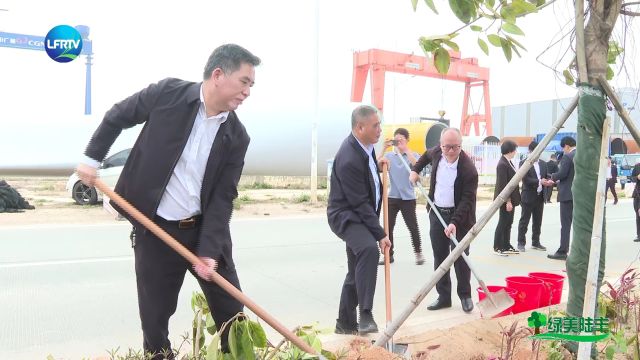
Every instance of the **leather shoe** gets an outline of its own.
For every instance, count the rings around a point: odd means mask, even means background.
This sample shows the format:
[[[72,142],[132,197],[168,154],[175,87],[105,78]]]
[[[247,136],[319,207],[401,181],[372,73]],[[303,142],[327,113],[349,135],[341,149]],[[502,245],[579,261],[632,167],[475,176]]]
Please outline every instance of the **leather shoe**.
[[[474,307],[473,302],[471,298],[463,298],[465,299],[461,299],[461,303],[463,311],[467,313],[471,312],[472,311]]]
[[[553,254],[547,255],[548,258],[558,260],[566,260],[567,258],[567,254],[555,252],[557,253]]]
[[[344,322],[337,318],[336,322],[336,326],[334,332],[334,333],[338,334],[357,335],[358,333],[358,325],[357,323],[353,325],[348,325]]]
[[[539,243],[538,243],[531,245],[532,249],[543,251],[546,251],[547,249],[547,248]]]
[[[383,265],[385,264],[384,260],[384,256],[383,255],[379,261],[378,265]],[[393,255],[390,255],[390,257],[389,264],[394,263],[394,259]]]
[[[378,329],[377,325],[374,320],[372,315],[369,311],[365,311],[360,314],[360,322],[358,326],[358,333],[361,335],[369,333],[377,333]]]
[[[438,299],[427,307],[428,310],[437,310],[451,307],[451,300],[448,300],[446,301],[439,298]]]

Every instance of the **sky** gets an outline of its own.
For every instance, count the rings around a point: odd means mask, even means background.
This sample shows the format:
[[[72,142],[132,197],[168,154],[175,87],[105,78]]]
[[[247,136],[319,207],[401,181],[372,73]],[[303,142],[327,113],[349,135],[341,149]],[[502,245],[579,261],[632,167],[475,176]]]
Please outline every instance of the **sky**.
[[[415,13],[409,0],[321,0],[316,13],[316,1],[293,0],[183,1],[170,3],[116,0],[112,2],[0,0],[0,25],[0,31],[44,36],[52,27],[61,24],[90,26],[94,53],[92,73],[93,115],[84,116],[85,57],[63,65],[50,60],[44,52],[0,48],[0,126],[11,135],[0,143],[0,166],[76,160],[104,114],[112,105],[139,90],[166,77],[175,77],[195,81],[201,80],[204,63],[213,49],[221,44],[231,42],[244,46],[263,60],[256,72],[256,83],[249,98],[237,112],[253,138],[248,157],[255,156],[260,148],[287,149],[306,154],[317,103],[319,136],[345,137],[348,132],[350,112],[356,104],[350,102],[350,95],[353,51],[374,48],[424,55],[417,44],[418,37],[446,33],[460,26],[445,2],[437,2],[442,15],[435,15],[420,1]],[[507,63],[500,49],[492,47],[488,57],[476,46],[476,34],[468,32],[458,38],[463,57],[477,57],[481,66],[489,67],[491,72],[490,89],[492,106],[504,105],[572,96],[576,90],[558,80],[554,72],[536,61],[536,57],[555,39],[572,28],[573,2],[559,1],[541,12],[517,21],[527,36],[521,41],[529,51]],[[460,83],[389,73],[386,80],[384,122],[402,123],[415,116],[437,117],[438,110],[445,109],[454,126],[459,126],[464,86]],[[542,55],[543,62],[551,65],[567,50],[569,37]],[[640,77],[628,66],[632,74],[620,76],[613,84],[618,87],[638,87]],[[116,151],[132,143],[136,132],[124,132],[112,149]],[[637,63],[638,51],[634,46],[627,55],[627,64]],[[480,93],[475,93],[472,107],[480,108]],[[7,157],[7,151],[22,149],[19,155]],[[635,22],[628,33],[640,33]],[[363,102],[370,102],[367,87]],[[567,56],[559,69],[564,69],[569,60]]]

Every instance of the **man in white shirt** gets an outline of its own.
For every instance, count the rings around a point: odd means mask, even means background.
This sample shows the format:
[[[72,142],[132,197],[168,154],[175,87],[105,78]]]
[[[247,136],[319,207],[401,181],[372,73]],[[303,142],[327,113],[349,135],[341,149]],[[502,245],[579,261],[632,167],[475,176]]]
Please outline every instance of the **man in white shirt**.
[[[455,128],[448,128],[442,131],[440,139],[440,145],[426,151],[418,160],[412,168],[410,175],[410,182],[415,183],[419,178],[419,174],[426,165],[432,164],[432,171],[430,179],[429,196],[448,225],[444,228],[432,211],[429,216],[430,224],[430,235],[434,258],[434,270],[438,268],[450,253],[454,246],[449,237],[454,236],[459,240],[463,238],[476,222],[476,205],[478,182],[478,174],[472,159],[461,149],[462,139],[460,131]],[[473,303],[471,297],[470,270],[464,259],[458,258],[454,263],[457,282],[457,294],[461,301],[463,311],[467,313],[473,311]],[[428,311],[451,307],[451,280],[448,271],[436,284],[436,289],[439,295],[437,300],[427,307]],[[469,247],[464,252],[469,254]]]
[[[532,226],[532,235],[531,248],[537,250],[546,251],[546,247],[540,243],[541,227],[544,209],[545,197],[544,187],[550,174],[548,174],[547,165],[543,160],[538,159],[529,170],[522,180],[521,204],[522,208],[521,216],[518,227],[518,250],[525,253],[526,235],[528,226],[531,218],[533,219]],[[537,147],[538,143],[534,141],[528,145],[529,155]],[[524,160],[520,162],[520,167],[524,165]]]
[[[242,310],[243,306],[216,284],[207,280],[215,270],[239,290],[240,286],[233,261],[229,222],[250,138],[234,112],[249,95],[255,79],[255,68],[261,60],[239,45],[227,44],[219,47],[212,52],[205,66],[202,82],[198,83],[169,78],[153,84],[115,105],[109,110],[93,135],[85,152],[86,161],[78,165],[77,171],[84,184],[93,185],[96,175],[96,168],[122,130],[141,123],[145,124],[131,152],[114,190],[201,259],[207,265],[191,268],[190,264],[167,245],[113,204],[135,226],[131,237],[134,250],[139,310],[142,326],[144,352],[152,354],[152,360],[175,358],[168,337],[168,321],[176,309],[179,292],[187,269],[195,275],[206,298],[214,320],[218,328]],[[222,352],[229,352],[226,329],[221,338]]]

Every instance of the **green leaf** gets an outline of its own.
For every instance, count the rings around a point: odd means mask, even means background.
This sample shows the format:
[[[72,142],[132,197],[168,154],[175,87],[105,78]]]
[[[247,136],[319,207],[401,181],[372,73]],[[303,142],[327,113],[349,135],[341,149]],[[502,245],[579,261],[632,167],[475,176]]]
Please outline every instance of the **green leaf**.
[[[228,336],[228,345],[230,352],[234,359],[238,359],[238,355],[239,351],[238,346],[237,333],[236,328],[237,330],[237,321],[234,321],[231,325],[231,327]]]
[[[447,74],[450,66],[450,56],[447,50],[442,48],[438,48],[434,53],[433,57],[434,65],[440,74]]]
[[[522,57],[517,48],[512,42],[511,44],[511,48],[514,53],[515,51],[515,53],[518,57]]]
[[[217,360],[218,358],[219,352],[220,334],[216,332],[213,336],[210,343],[207,348],[206,360]]]
[[[46,359],[47,360],[55,360],[55,358],[50,354],[49,354]]]
[[[620,47],[618,43],[615,41],[610,41],[608,45],[607,63],[610,64],[615,64],[617,58],[623,51],[624,53],[624,48]]]
[[[473,31],[479,32],[482,31],[482,27],[477,25],[471,25],[470,28]]]
[[[508,35],[506,35],[506,38],[511,42],[517,46],[521,48],[521,49],[526,51],[527,49],[515,39],[512,37]]]
[[[427,6],[436,14],[438,14],[438,12],[434,4],[433,0],[424,0]]]
[[[612,360],[615,353],[615,348],[611,345],[609,346],[607,346],[605,353],[606,357],[608,360]]]
[[[478,39],[478,44],[480,48],[481,48],[486,55],[489,55],[489,49],[487,44],[483,39],[479,38]]]
[[[536,11],[536,5],[535,5],[523,0],[513,0],[511,4],[512,11],[513,11],[516,16],[518,16],[529,12],[533,12]]]
[[[448,46],[455,51],[459,51],[459,47],[455,42],[448,40],[443,40],[444,43]]]
[[[501,46],[503,50],[505,56],[508,62],[510,62],[512,58],[512,47],[511,43],[507,40],[503,38],[500,39]]]
[[[215,322],[210,313],[209,312],[206,316],[206,329],[209,334],[213,335],[217,332],[217,328]]]
[[[612,80],[615,74],[614,73],[613,69],[608,65],[607,67],[607,71],[606,78],[608,80]]]
[[[501,38],[497,35],[493,34],[489,34],[487,37],[488,41],[494,46],[497,47],[501,47]]]
[[[485,0],[486,5],[490,8],[493,8],[495,5],[495,0]]]
[[[467,25],[471,20],[471,19],[476,17],[476,9],[475,4],[473,0],[449,0],[450,7],[458,19]]]
[[[524,33],[517,25],[509,23],[503,23],[501,27],[503,31],[516,35],[524,35]]]
[[[546,0],[537,0],[536,3],[536,7],[539,7],[545,4],[546,2]]]
[[[417,4],[418,0],[411,0],[412,6],[414,13],[417,9]]]
[[[515,24],[516,13],[515,12],[510,6],[503,6],[500,11],[500,14],[503,20],[508,23]]]
[[[419,43],[425,53],[430,53],[434,51],[440,47],[440,44],[434,40],[430,40],[424,37],[419,38]]]
[[[247,320],[252,341],[255,347],[261,348],[265,348],[267,345],[267,340],[265,332],[261,325],[257,322]]]

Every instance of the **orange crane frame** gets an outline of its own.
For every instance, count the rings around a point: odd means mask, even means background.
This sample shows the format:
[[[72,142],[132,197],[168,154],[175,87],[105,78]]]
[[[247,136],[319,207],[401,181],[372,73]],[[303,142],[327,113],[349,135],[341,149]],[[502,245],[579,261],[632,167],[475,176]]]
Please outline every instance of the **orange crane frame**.
[[[478,58],[462,58],[459,52],[449,51],[451,59],[449,71],[445,75],[438,73],[431,59],[427,57],[375,49],[370,49],[365,51],[355,52],[353,56],[353,72],[351,98],[351,102],[362,102],[367,76],[370,70],[372,104],[382,112],[384,99],[385,72],[392,72],[464,82],[465,86],[461,124],[461,131],[463,135],[468,136],[473,124],[476,135],[480,135],[479,123],[485,123],[486,136],[493,135],[492,129],[490,99],[489,94],[489,69],[478,65]],[[484,114],[475,113],[469,114],[469,107],[471,87],[482,86],[484,102]]]

